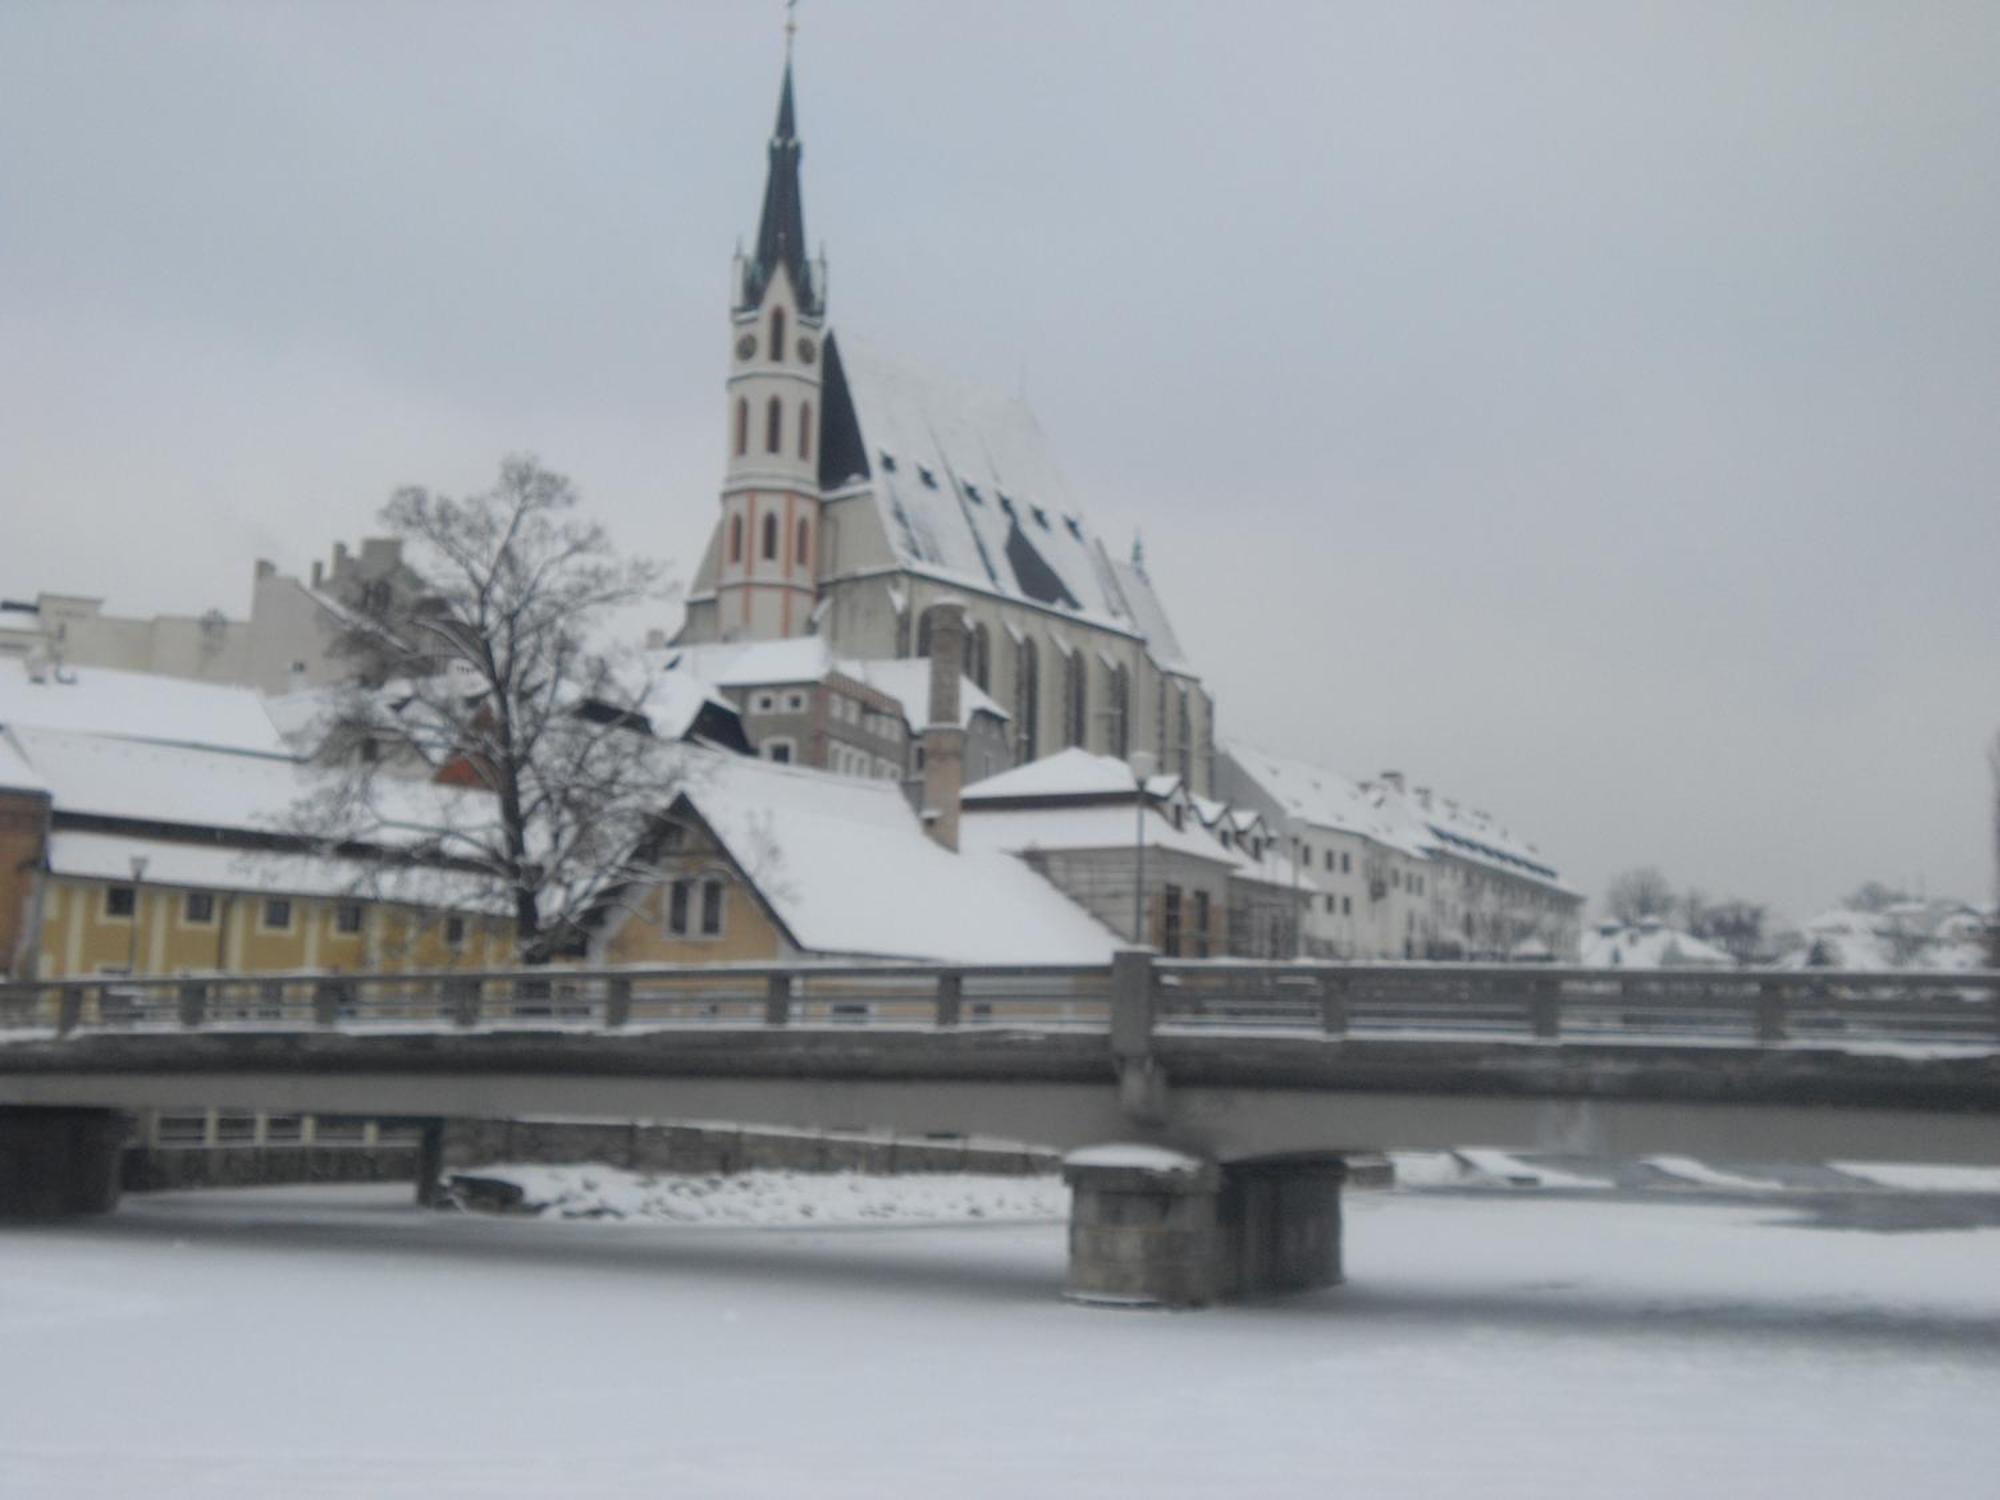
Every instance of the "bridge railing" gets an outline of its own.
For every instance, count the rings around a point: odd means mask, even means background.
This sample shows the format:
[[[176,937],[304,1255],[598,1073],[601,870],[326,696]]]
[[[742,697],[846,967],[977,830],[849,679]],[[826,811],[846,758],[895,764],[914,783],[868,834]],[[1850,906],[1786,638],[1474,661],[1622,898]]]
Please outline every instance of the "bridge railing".
[[[125,976],[0,985],[0,1034],[222,1030],[572,1029],[775,1026],[971,1027],[1030,1026],[1039,1029],[1105,1029],[1109,1020],[1110,970],[1102,966],[880,964],[724,965],[589,970],[563,967],[387,973]]]
[[[1142,1033],[1236,1031],[1375,1037],[1654,1041],[1711,1044],[2000,1045],[2000,972],[1653,971],[1482,964],[1359,964],[1162,960],[1131,953],[1114,966],[946,966],[905,963],[762,964],[600,969],[557,967],[403,973],[123,976],[0,985],[0,1037],[102,1031],[568,1029],[711,1027],[988,1027],[1106,1031],[1116,1010]]]
[[[1170,1030],[1301,1029],[1329,1034],[1523,1037],[1544,1040],[1624,1039],[1749,1044],[1804,1042],[1990,1046],[2000,1042],[2000,971],[1633,970],[1546,966],[1408,963],[1315,964],[1164,960],[1155,963],[1154,1025]]]

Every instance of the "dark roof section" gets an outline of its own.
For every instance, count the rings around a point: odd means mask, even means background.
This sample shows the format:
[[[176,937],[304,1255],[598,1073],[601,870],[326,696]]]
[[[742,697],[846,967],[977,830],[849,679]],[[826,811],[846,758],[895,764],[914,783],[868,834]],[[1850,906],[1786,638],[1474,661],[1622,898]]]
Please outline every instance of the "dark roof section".
[[[1030,598],[1048,605],[1065,605],[1072,609],[1079,608],[1078,602],[1024,533],[1016,519],[1010,525],[1005,544],[1005,551],[1021,590]]]
[[[823,311],[808,265],[799,174],[802,148],[796,134],[792,74],[789,59],[785,67],[775,131],[769,145],[767,180],[754,257],[748,267],[744,291],[748,307],[760,304],[776,268],[782,264],[790,275],[802,310],[815,316]]]
[[[821,415],[819,441],[819,483],[823,490],[835,490],[850,482],[871,477],[870,462],[834,334],[829,332],[823,342]],[[893,462],[886,453],[881,457],[885,469],[893,470]]]

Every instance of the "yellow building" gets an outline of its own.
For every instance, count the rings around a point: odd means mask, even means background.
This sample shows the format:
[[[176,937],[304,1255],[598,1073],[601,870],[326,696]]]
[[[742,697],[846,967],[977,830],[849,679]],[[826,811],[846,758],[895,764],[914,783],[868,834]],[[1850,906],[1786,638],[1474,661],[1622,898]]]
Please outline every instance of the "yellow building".
[[[472,878],[445,870],[378,869],[363,858],[326,858],[284,831],[285,815],[304,789],[300,766],[289,756],[17,725],[0,732],[0,957],[12,977],[56,979],[114,974],[191,975],[505,966],[512,960],[512,926]]]

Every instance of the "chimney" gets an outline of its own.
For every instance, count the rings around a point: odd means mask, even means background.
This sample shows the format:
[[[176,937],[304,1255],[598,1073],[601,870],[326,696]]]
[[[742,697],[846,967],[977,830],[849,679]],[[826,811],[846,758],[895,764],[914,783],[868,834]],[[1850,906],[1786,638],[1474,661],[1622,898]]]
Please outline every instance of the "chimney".
[[[1380,775],[1380,781],[1388,788],[1400,796],[1404,790],[1404,779],[1401,771],[1385,770]]]
[[[927,724],[922,731],[924,756],[923,817],[927,831],[941,846],[954,851],[958,849],[965,735],[959,713],[965,637],[964,604],[947,599],[930,607],[931,645]]]
[[[311,576],[311,586],[315,589],[322,588],[324,580],[324,564],[316,558],[312,563]]]
[[[1416,787],[1413,793],[1420,806],[1427,812],[1432,809],[1432,793],[1429,787]]]

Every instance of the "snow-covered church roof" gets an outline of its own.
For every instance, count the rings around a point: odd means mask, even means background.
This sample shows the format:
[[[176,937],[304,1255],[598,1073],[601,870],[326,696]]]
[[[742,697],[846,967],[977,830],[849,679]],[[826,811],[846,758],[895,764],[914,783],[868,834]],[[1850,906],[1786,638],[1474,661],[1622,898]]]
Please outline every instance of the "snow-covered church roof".
[[[1185,656],[1142,566],[1115,561],[1083,515],[1032,412],[1021,398],[892,359],[872,349],[829,336],[826,346],[820,481],[829,494],[866,480],[900,565],[974,590],[1037,604],[1140,637],[1163,665],[1186,671]]]

